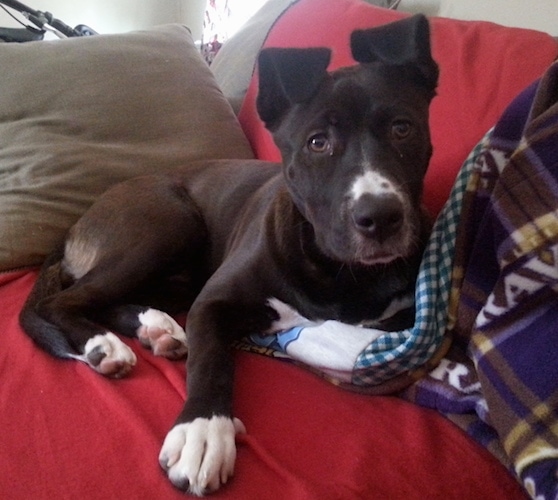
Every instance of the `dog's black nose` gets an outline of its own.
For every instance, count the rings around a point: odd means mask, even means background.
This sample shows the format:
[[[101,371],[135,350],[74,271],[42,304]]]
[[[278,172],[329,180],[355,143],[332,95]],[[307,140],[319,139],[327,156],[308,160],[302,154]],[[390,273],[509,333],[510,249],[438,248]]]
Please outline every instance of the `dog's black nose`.
[[[387,195],[377,196],[370,194],[364,194],[355,201],[352,207],[352,219],[356,229],[364,236],[382,241],[393,235],[399,231],[403,223],[404,218],[403,213],[403,208],[400,200],[394,195]]]

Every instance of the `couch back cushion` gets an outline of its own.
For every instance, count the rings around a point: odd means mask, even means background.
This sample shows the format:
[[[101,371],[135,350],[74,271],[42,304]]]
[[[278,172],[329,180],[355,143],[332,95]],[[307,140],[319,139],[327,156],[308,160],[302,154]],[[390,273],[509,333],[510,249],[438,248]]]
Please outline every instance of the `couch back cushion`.
[[[213,75],[198,53],[188,29],[178,25],[168,25],[145,31],[123,34],[19,44],[0,44],[0,239],[0,270],[39,264],[61,239],[68,228],[104,190],[114,183],[141,174],[170,171],[192,160],[208,158],[251,158],[252,152],[230,107],[214,80]]]
[[[502,111],[523,88],[538,78],[558,54],[558,46],[555,40],[547,34],[530,30],[509,28],[490,23],[433,18],[431,22],[432,53],[440,66],[440,79],[437,97],[432,102],[430,120],[434,152],[427,175],[424,198],[425,204],[433,214],[437,214],[447,198],[457,172],[470,151],[489,128],[493,126]],[[330,69],[355,64],[350,54],[349,35],[354,29],[363,29],[398,20],[408,15],[402,12],[382,9],[359,0],[300,0],[288,8],[272,27],[263,46],[301,47],[320,46],[330,47],[333,51]],[[254,75],[239,115],[239,119],[258,157],[263,159],[278,160],[280,155],[270,136],[257,116],[255,101],[258,75]]]

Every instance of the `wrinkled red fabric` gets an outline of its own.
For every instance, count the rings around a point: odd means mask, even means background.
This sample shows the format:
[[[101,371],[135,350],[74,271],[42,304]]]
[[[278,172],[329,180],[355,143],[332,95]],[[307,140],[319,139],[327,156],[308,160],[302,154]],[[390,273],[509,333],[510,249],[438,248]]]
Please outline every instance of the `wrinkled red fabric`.
[[[235,413],[247,426],[247,434],[239,437],[235,478],[212,498],[247,500],[326,500],[403,498],[408,499],[443,498],[511,500],[525,497],[519,485],[495,458],[439,414],[392,397],[363,396],[341,390],[300,367],[282,361],[240,351],[236,355]],[[34,345],[18,326],[17,316],[37,274],[31,271],[0,274],[0,318],[2,345],[0,352],[0,496],[3,500],[82,499],[185,499],[184,495],[171,485],[157,463],[159,449],[185,399],[185,364],[155,357],[135,340],[125,340],[138,355],[138,363],[128,378],[117,380],[106,379],[82,363],[52,358]]]
[[[236,355],[235,413],[246,424],[247,434],[239,437],[236,476],[214,498],[249,500],[298,500],[483,498],[511,500],[525,497],[515,480],[494,457],[437,413],[391,397],[373,397],[348,393],[292,364],[239,351]],[[159,449],[186,397],[184,363],[154,357],[134,340],[125,340],[138,355],[138,364],[127,379],[107,380],[83,364],[55,359],[38,349],[18,326],[17,316],[37,273],[28,271],[0,274],[0,498],[7,500],[48,499],[121,499],[186,498],[169,484],[157,461]],[[461,162],[518,91],[540,75],[556,55],[556,45],[547,34],[483,24],[436,19],[432,21],[434,58],[442,65],[438,95],[433,101],[431,119],[434,152],[425,187],[425,203],[434,214],[442,207]],[[349,32],[402,18],[403,13],[379,9],[358,0],[302,0],[292,6],[274,26],[265,44],[288,46],[330,46],[334,50],[331,68],[353,63],[348,48]],[[259,158],[278,160],[277,150],[256,115],[254,104],[256,84],[254,79],[239,117]]]

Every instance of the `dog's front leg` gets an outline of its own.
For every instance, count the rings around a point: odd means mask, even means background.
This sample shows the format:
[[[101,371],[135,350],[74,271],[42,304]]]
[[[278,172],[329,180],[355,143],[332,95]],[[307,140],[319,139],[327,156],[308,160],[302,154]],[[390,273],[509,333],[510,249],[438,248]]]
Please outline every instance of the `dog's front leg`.
[[[165,439],[159,458],[160,464],[166,471],[171,482],[178,488],[199,496],[216,490],[232,476],[236,457],[235,437],[237,433],[246,431],[242,422],[232,417],[232,399],[234,368],[229,338],[224,337],[218,321],[210,321],[216,315],[204,314],[196,314],[200,311],[191,311],[188,320],[188,337],[189,351],[187,364],[188,382],[187,401],[174,426]]]

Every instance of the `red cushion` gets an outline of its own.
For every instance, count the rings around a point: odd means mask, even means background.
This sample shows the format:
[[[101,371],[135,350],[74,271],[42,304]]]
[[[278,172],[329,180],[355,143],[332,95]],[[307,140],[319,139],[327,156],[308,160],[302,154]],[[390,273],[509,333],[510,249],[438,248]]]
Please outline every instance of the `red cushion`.
[[[525,498],[518,484],[496,459],[441,415],[394,398],[364,396],[343,391],[299,367],[255,354],[238,353],[234,410],[247,426],[248,434],[239,439],[236,476],[225,489],[211,498],[234,500],[336,500],[388,498],[429,499],[445,498],[509,500]],[[184,364],[154,357],[135,341],[127,341],[139,357],[133,372],[125,380],[107,380],[81,363],[54,359],[40,350],[23,334],[17,323],[17,315],[37,274],[20,272],[0,275],[0,331],[3,337],[0,352],[0,498],[14,500],[41,499],[182,499],[187,498],[171,486],[156,461],[165,432],[170,428],[185,399]]]
[[[459,21],[434,17],[431,22],[433,56],[440,66],[441,72],[438,94],[431,105],[431,129],[434,152],[426,179],[424,202],[431,212],[436,215],[445,202],[458,170],[469,153],[479,140],[496,121],[503,110],[522,89],[539,77],[558,54],[558,47],[554,39],[546,34],[529,30],[508,28],[490,23]],[[272,28],[264,46],[304,47],[313,46],[328,46],[334,51],[330,69],[353,64],[348,41],[352,30],[376,26],[400,19],[409,14],[382,9],[358,0],[300,0],[283,15]],[[240,120],[257,156],[262,159],[277,161],[281,158],[270,136],[257,116],[255,105],[257,82],[254,76],[239,116]]]

